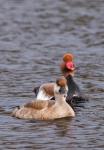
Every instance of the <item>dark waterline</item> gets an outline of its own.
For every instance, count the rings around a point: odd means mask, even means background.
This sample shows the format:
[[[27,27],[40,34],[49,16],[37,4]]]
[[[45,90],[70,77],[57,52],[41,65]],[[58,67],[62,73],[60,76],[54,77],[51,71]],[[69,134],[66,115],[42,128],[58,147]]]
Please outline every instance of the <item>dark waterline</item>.
[[[0,95],[0,149],[14,149],[21,150],[30,149],[49,150],[54,149],[69,150],[103,150],[104,148],[104,1],[102,0],[62,0],[20,0],[0,0],[0,88],[1,86]],[[89,99],[89,101],[83,104],[83,107],[78,107],[76,111],[76,116],[73,120],[68,118],[45,122],[41,121],[35,121],[21,120],[11,117],[10,113],[15,106],[25,103],[34,98],[34,94],[32,91],[34,87],[39,85],[48,81],[54,81],[61,74],[59,68],[60,60],[65,52],[70,52],[74,54],[75,58],[75,63],[78,68],[75,77],[76,81],[85,94]]]

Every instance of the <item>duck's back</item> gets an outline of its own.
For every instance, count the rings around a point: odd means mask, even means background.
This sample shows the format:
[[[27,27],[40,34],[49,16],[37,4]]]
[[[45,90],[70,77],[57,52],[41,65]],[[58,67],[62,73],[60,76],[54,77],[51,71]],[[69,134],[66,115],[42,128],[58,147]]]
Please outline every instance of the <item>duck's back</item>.
[[[39,119],[37,118],[41,119],[42,115],[48,108],[52,107],[53,104],[54,106],[55,101],[49,100],[45,101],[39,100],[41,101],[33,101],[26,104],[20,107],[14,108],[16,109],[12,112],[12,116],[14,116],[18,118],[31,119]]]

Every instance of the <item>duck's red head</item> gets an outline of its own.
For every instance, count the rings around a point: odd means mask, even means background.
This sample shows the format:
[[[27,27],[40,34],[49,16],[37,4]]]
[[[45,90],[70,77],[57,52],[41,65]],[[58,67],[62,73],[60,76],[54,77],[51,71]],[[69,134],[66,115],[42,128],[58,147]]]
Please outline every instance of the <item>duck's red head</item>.
[[[64,62],[68,62],[73,61],[74,57],[71,53],[66,53],[65,55],[64,53],[63,60]]]
[[[63,58],[63,62],[61,64],[61,71],[64,73],[73,73],[74,69],[75,71],[75,66],[73,61],[74,57],[71,53],[68,53],[64,54]]]

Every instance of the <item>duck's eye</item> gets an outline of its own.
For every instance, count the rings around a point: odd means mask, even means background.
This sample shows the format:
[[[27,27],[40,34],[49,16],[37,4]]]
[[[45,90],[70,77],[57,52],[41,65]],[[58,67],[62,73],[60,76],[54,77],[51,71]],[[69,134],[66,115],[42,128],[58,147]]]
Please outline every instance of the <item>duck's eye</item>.
[[[66,89],[63,87],[62,86],[59,90],[60,95],[61,94],[65,94],[66,93]]]

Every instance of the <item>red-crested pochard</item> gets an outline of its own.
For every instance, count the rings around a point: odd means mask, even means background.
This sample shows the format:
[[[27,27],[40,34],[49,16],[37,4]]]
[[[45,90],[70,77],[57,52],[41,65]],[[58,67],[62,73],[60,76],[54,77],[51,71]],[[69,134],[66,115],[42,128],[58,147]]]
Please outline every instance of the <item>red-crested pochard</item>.
[[[35,100],[24,105],[16,108],[14,110],[12,113],[12,116],[23,119],[28,119],[45,120],[50,120],[66,117],[74,117],[75,115],[75,113],[71,106],[66,102],[66,98],[68,90],[67,84],[67,80],[63,77],[62,77],[58,79],[57,79],[53,86],[54,90],[55,101],[53,100],[44,100],[46,101],[42,100],[38,101]]]
[[[85,100],[84,97],[83,97],[79,87],[78,86],[75,82],[73,78],[75,72],[74,57],[71,53],[66,53],[63,57],[63,61],[61,63],[60,68],[62,73],[66,79],[67,80],[68,90],[68,94],[66,100],[69,104],[72,103],[72,104],[78,102],[80,102],[81,100],[81,102]],[[55,99],[54,96],[54,90],[53,86],[54,88],[54,83],[45,83],[47,84],[43,84],[39,87],[34,88],[34,91],[36,95],[38,100],[41,99],[39,100],[43,99],[46,100],[51,99]]]

